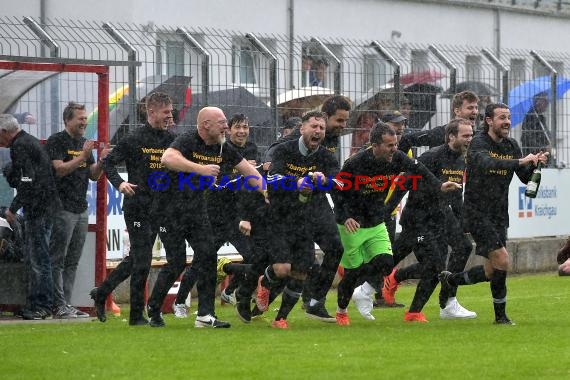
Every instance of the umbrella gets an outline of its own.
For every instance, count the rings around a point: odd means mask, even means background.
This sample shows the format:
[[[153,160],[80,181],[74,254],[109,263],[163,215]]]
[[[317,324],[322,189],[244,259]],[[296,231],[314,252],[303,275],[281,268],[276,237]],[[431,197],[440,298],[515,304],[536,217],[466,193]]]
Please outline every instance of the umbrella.
[[[147,77],[137,83],[137,93],[139,97],[137,103],[144,97],[156,92],[162,92],[168,94],[171,98],[173,102],[173,107],[183,116],[191,101],[190,82],[192,77],[186,76],[174,76],[168,77],[161,75],[156,75]],[[129,86],[125,85],[109,96],[109,120],[111,141],[115,143],[123,135],[128,133],[129,115]],[[89,139],[95,138],[97,131],[97,119],[98,113],[96,108],[88,117],[88,123],[85,136]],[[147,120],[137,120],[137,123],[142,123]]]
[[[436,81],[445,77],[445,74],[433,69],[429,69],[431,70],[426,70],[417,72],[413,72],[400,76],[400,84],[405,86],[406,85],[418,84],[423,83],[432,83]],[[392,79],[389,83],[393,83]]]
[[[229,120],[234,114],[243,114],[248,117],[251,130],[250,139],[260,146],[266,146],[275,140],[275,132],[273,129],[271,108],[267,104],[243,87],[234,87],[223,90],[210,92],[208,94],[208,103],[206,104],[201,93],[193,94],[192,103],[188,108],[184,117],[177,126],[176,133],[180,133],[187,128],[196,126],[198,112],[205,106],[215,106],[221,108]]]
[[[280,94],[277,97],[277,105],[279,113],[282,119],[286,120],[290,117],[296,116],[300,117],[306,112],[321,106],[324,101],[335,94],[334,90],[316,86],[306,87],[290,90]]]
[[[442,93],[441,98],[451,98],[457,93],[464,91],[472,91],[480,97],[485,96],[492,96],[497,95],[497,91],[494,87],[482,82],[476,81],[466,81],[455,84],[457,85],[454,93],[451,88]]]
[[[550,100],[551,93],[551,78],[548,76],[543,76],[525,82],[509,91],[508,103],[511,111],[511,125],[514,126],[522,122],[526,113],[529,111],[533,103],[533,97],[542,92],[547,92]],[[557,100],[563,97],[568,90],[570,90],[570,80],[562,77],[558,77],[557,82]]]
[[[417,83],[405,87],[401,90],[400,97],[400,101],[404,100],[404,96],[410,103],[412,109],[409,116],[408,124],[410,128],[422,128],[431,118],[436,112],[436,94],[442,91],[441,87],[425,83]],[[375,111],[379,116],[387,111],[395,109],[394,98],[395,100],[395,91],[393,85],[389,84],[376,93],[369,91],[357,101],[357,105],[351,114],[349,120],[348,125],[353,128],[356,126],[356,122],[360,114],[364,111]]]

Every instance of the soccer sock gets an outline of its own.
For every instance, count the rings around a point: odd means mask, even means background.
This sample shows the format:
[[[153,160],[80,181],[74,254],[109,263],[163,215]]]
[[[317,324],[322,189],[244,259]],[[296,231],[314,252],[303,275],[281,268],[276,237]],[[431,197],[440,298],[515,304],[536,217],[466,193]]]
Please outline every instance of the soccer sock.
[[[345,269],[343,279],[339,282],[337,293],[338,291],[338,297],[337,304],[339,308],[343,309],[347,308],[353,293],[355,287],[361,272],[360,269]]]
[[[397,270],[394,277],[398,283],[408,279],[418,279],[420,278],[421,266],[419,263],[415,263],[404,268],[401,268]]]
[[[184,304],[192,288],[196,282],[198,277],[196,271],[192,269],[192,266],[188,266],[185,270],[180,283],[177,295],[175,302],[177,304]]]
[[[506,301],[507,289],[506,284],[507,272],[503,270],[499,270],[495,269],[490,282],[491,292],[493,299],[493,303],[495,314],[495,319],[506,317]]]
[[[304,280],[304,285],[302,293],[302,298],[303,302],[309,302],[311,298],[315,295],[315,288],[320,281],[320,274],[321,266],[314,262],[310,269],[307,277],[305,281]]]
[[[362,268],[363,275],[362,278],[364,281],[369,283],[372,287],[378,291],[382,288],[383,280],[384,276],[389,275],[392,271],[394,266],[393,261],[392,255],[385,254],[381,254],[376,256],[368,263],[363,265]]]
[[[484,267],[481,265],[472,268],[466,271],[458,273],[452,274],[448,279],[449,285],[454,286],[475,284],[480,282],[489,281],[485,274]]]
[[[431,275],[427,274],[420,280],[416,288],[415,294],[409,309],[409,312],[420,312],[423,308],[431,296],[437,285],[439,281],[435,272],[430,271]]]
[[[301,296],[301,292],[303,288],[303,283],[304,281],[292,278],[291,277],[289,281],[283,292],[281,305],[275,319],[275,320],[286,319],[288,315],[291,311]]]
[[[289,278],[287,278],[281,280],[277,282],[272,282],[271,285],[270,292],[269,301],[270,305],[284,290],[287,284],[288,284]]]
[[[252,266],[251,264],[250,264],[229,263],[223,266],[223,271],[227,274],[242,274],[246,273],[250,271]]]
[[[266,288],[270,288],[271,287],[271,283],[276,281],[277,277],[272,266],[273,265],[269,265],[265,270],[264,274],[262,278],[261,285]]]

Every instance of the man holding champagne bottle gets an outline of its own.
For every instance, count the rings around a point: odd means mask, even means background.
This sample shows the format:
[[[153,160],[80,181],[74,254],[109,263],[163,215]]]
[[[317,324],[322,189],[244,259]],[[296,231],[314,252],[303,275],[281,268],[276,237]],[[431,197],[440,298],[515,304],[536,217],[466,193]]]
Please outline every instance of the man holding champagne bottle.
[[[466,164],[466,179],[464,201],[464,224],[466,231],[470,232],[476,244],[476,254],[488,259],[484,265],[477,266],[460,273],[441,272],[440,277],[443,286],[453,286],[473,284],[485,281],[490,281],[496,324],[515,324],[506,316],[506,297],[507,293],[506,280],[509,261],[509,255],[506,249],[507,229],[509,225],[508,204],[508,192],[510,183],[515,172],[523,183],[529,182],[531,176],[540,163],[545,164],[548,159],[548,153],[529,154],[524,158],[518,144],[515,139],[508,137],[511,125],[511,114],[507,105],[500,103],[491,103],[486,108],[482,132],[474,137],[467,153]]]

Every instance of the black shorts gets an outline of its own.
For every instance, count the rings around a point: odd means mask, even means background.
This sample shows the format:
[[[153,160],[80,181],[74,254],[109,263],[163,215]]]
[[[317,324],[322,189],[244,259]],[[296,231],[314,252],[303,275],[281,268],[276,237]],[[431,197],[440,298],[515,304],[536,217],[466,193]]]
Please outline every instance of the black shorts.
[[[468,223],[468,229],[476,244],[476,254],[488,258],[490,252],[501,248],[506,247],[507,237],[507,226],[493,224],[492,222],[487,219],[470,219]]]
[[[413,251],[418,261],[424,265],[430,265],[443,271],[445,259],[447,255],[447,240],[445,236],[443,225],[432,225],[430,229],[425,225],[420,226],[406,226],[402,228],[402,232],[396,242],[396,246],[400,249],[407,246],[413,247]]]
[[[303,226],[298,226],[295,228],[285,228],[273,225],[272,230],[273,235],[270,248],[269,247],[271,263],[287,263],[291,264],[291,269],[296,272],[307,273],[313,264],[315,259],[315,249],[311,231],[309,231]]]

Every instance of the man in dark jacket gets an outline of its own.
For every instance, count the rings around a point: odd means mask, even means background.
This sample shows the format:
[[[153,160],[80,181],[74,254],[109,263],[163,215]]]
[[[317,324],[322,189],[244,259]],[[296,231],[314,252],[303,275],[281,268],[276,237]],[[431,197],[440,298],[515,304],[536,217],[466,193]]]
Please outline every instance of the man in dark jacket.
[[[54,179],[52,174],[51,163],[46,151],[40,144],[39,140],[22,130],[14,117],[10,115],[0,115],[0,147],[10,147],[10,154],[12,162],[12,172],[21,174],[17,183],[17,194],[9,208],[5,213],[6,220],[10,223],[14,222],[16,212],[23,207],[24,221],[27,242],[26,247],[26,262],[30,265],[27,304],[27,309],[23,314],[24,319],[34,320],[51,318],[53,286],[49,248],[49,243],[53,222],[53,215],[62,207],[58,196]]]
[[[515,324],[506,316],[506,306],[507,288],[506,283],[509,255],[506,248],[507,230],[509,225],[508,202],[509,185],[515,172],[522,183],[527,183],[538,162],[547,162],[548,153],[530,154],[524,157],[518,144],[513,138],[508,137],[511,128],[510,111],[507,105],[500,103],[493,103],[486,106],[483,131],[474,137],[467,153],[466,166],[466,178],[463,219],[466,231],[470,232],[476,244],[476,254],[487,258],[486,264],[473,267],[466,271],[458,273],[442,272],[439,276],[443,286],[454,286],[472,284],[490,280],[492,298],[495,314],[495,323],[510,325]]]

